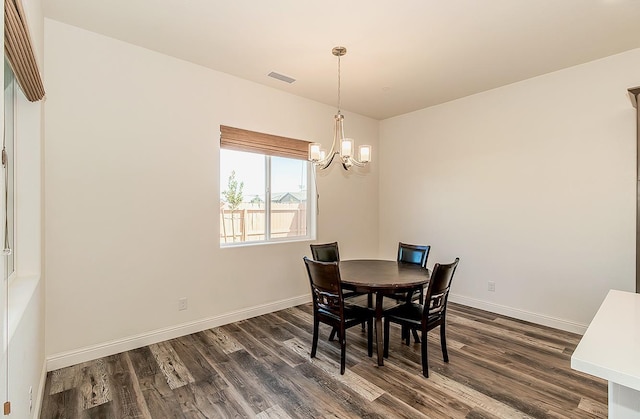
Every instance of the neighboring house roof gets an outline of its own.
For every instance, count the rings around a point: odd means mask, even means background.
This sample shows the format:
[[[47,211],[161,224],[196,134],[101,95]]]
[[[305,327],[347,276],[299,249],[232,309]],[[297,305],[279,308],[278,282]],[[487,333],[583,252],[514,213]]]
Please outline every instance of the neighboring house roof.
[[[285,203],[296,202],[306,201],[306,192],[285,192],[281,193],[276,193],[272,194],[271,199],[272,203],[273,202]]]
[[[307,197],[306,192],[281,192],[272,194],[271,198],[271,202],[282,203],[294,203],[305,202]],[[244,198],[244,203],[256,204],[260,204],[264,202],[264,196],[255,195],[251,197],[248,196]],[[221,207],[228,208],[228,203],[221,197]]]

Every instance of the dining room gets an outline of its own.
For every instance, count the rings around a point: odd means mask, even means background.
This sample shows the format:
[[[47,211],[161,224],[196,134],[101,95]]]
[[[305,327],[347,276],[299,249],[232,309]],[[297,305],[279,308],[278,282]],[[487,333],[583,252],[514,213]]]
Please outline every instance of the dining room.
[[[57,164],[45,166],[46,194],[48,349],[53,360],[91,351],[94,346],[156,331],[183,327],[185,332],[306,302],[309,296],[301,258],[308,254],[308,242],[286,242],[263,246],[219,246],[218,201],[206,193],[221,183],[216,162],[219,122],[297,138],[324,139],[328,144],[332,136],[332,107],[309,103],[299,97],[246,82],[63,23],[47,19],[48,51],[61,59],[50,61],[45,79],[51,93],[47,101],[47,157]],[[382,121],[348,113],[346,123],[351,136],[374,147],[374,161],[363,170],[344,171],[338,164],[317,173],[317,242],[339,240],[347,258],[394,257],[398,241],[432,244],[431,261],[463,259],[451,297],[454,301],[573,332],[583,332],[609,288],[634,290],[634,113],[625,91],[633,82],[638,49],[621,54]],[[155,101],[172,92],[171,104],[192,103],[190,107],[141,107],[137,102]],[[77,70],[94,89],[73,88],[71,67]],[[222,91],[233,91],[234,101],[223,100],[217,108],[206,106]],[[137,95],[121,104],[124,91],[145,92],[149,97]],[[94,308],[114,304],[120,307],[118,314]],[[177,302],[187,296],[188,310],[178,311]],[[282,105],[275,114],[264,107],[275,101]],[[576,102],[575,97],[592,90],[593,98]],[[628,68],[628,77],[607,77],[608,72],[624,73]],[[181,170],[164,170],[172,164],[181,164]],[[68,290],[73,290],[74,304],[68,304]],[[62,123],[74,117],[74,125]],[[106,118],[119,124],[104,124]],[[172,88],[171,80],[182,80]]]
[[[192,360],[214,359],[240,363],[217,373],[227,383],[240,376],[243,359],[264,372],[271,361],[288,372],[298,370],[281,390],[312,386],[317,392],[295,394],[291,400],[328,401],[322,379],[338,385],[340,351],[323,325],[316,362],[294,351],[312,349],[311,294],[303,260],[311,243],[339,242],[343,260],[396,260],[398,242],[430,244],[429,268],[461,258],[451,289],[450,363],[441,360],[437,332],[430,332],[433,375],[426,379],[421,372],[419,343],[402,344],[400,326],[392,325],[389,359],[381,366],[367,356],[366,337],[358,326],[349,329],[345,376],[360,375],[383,390],[374,410],[352,413],[343,403],[335,413],[382,414],[428,396],[428,392],[413,393],[399,382],[446,388],[453,401],[467,398],[469,416],[491,399],[512,410],[523,399],[526,413],[539,418],[554,410],[535,410],[557,396],[554,385],[532,397],[521,384],[533,380],[541,389],[558,377],[535,375],[548,364],[570,375],[565,387],[577,386],[573,400],[586,415],[601,417],[603,383],[570,372],[568,357],[610,289],[635,292],[636,224],[636,114],[626,90],[639,85],[640,45],[633,45],[637,2],[604,2],[593,9],[556,2],[522,3],[493,14],[464,0],[464,15],[444,4],[429,26],[410,19],[423,16],[428,2],[410,2],[414,9],[384,11],[358,3],[338,5],[345,13],[331,20],[325,7],[308,5],[295,19],[257,7],[226,4],[210,13],[188,14],[194,27],[217,28],[208,62],[201,59],[203,48],[175,47],[178,33],[191,34],[186,16],[171,31],[158,29],[176,11],[166,5],[141,14],[73,0],[62,2],[24,0],[46,92],[46,102],[37,104],[17,99],[18,110],[42,141],[34,146],[18,141],[24,162],[35,161],[33,170],[19,169],[17,179],[29,179],[17,197],[17,219],[35,221],[17,225],[17,273],[34,284],[12,332],[8,380],[0,389],[12,388],[14,412],[25,412],[48,396],[44,378],[52,372],[111,357],[111,366],[138,373],[141,380],[164,379],[161,370],[145,377],[143,354],[155,360],[150,344]],[[229,181],[221,171],[221,127],[226,126],[332,146],[339,79],[345,130],[357,145],[371,145],[370,164],[345,170],[339,163],[317,171],[308,183],[316,200],[308,237],[264,243],[221,244],[221,195]],[[386,43],[388,35],[423,27],[440,28],[439,43],[420,37],[422,54],[411,55]],[[268,29],[275,26],[288,33],[306,34],[299,22],[308,22],[308,36],[319,36],[309,16],[326,16],[322,42],[301,41],[286,49]],[[241,73],[265,54],[248,54],[254,43],[245,27],[230,22],[250,23],[271,46],[262,73]],[[423,67],[424,85],[402,86],[387,73],[372,81],[373,70],[383,71]],[[254,406],[239,395],[237,405],[257,413],[279,404],[275,386]],[[540,367],[522,376],[496,374],[497,365],[511,363],[523,370],[531,358]],[[480,393],[497,385],[518,388],[515,396]],[[266,75],[272,70],[300,78],[289,85]],[[347,46],[338,76],[333,46]],[[360,397],[340,386],[340,401]],[[235,349],[209,348],[221,337]],[[191,364],[190,375],[204,379],[205,371]],[[585,14],[584,26],[574,22],[576,9]],[[465,25],[440,25],[462,15]],[[311,85],[318,91],[311,99],[304,94]],[[560,43],[554,33],[570,31]],[[395,389],[382,385],[386,373]],[[550,358],[535,358],[540,347]],[[392,408],[383,404],[395,393]],[[495,56],[498,45],[507,53]],[[359,16],[359,27],[348,17]]]

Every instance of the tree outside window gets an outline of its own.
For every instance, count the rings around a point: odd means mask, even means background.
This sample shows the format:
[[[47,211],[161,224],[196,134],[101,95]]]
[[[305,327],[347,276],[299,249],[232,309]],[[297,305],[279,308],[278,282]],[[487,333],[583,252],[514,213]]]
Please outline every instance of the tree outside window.
[[[227,189],[221,193],[225,201],[228,205],[231,217],[232,241],[236,241],[235,226],[236,226],[235,219],[236,212],[240,207],[243,201],[243,194],[244,182],[237,182],[235,170],[232,170],[230,177],[229,175]]]

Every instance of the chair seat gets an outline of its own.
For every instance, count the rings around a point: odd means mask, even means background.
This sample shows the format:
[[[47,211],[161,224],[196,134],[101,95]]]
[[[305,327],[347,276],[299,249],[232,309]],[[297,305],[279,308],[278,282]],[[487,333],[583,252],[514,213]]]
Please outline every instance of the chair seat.
[[[384,311],[384,317],[391,317],[397,320],[401,321],[405,323],[413,323],[419,326],[421,323],[423,312],[423,306],[419,304],[413,303],[405,303],[393,307],[389,309]]]
[[[375,311],[371,308],[345,303],[344,307],[345,323],[359,323],[368,319],[375,315]]]
[[[369,308],[357,305],[352,305],[345,302],[343,310],[344,310],[344,321],[346,327],[366,321],[374,316],[374,310]],[[336,314],[325,310],[319,309],[318,313],[326,317],[333,319],[339,322],[341,318]]]
[[[395,322],[402,323],[418,328],[421,326],[424,306],[420,304],[412,303],[404,303],[406,304],[401,304],[384,311],[384,316],[394,320]],[[440,318],[440,314],[436,314],[428,316],[428,325],[430,324],[437,323]]]
[[[354,291],[348,291],[343,288],[343,298],[345,299],[354,298],[363,295],[367,295],[367,293],[358,292]]]
[[[385,298],[386,297],[396,300],[398,302],[403,303],[407,301],[408,291],[403,291],[401,292],[396,292],[385,294]],[[411,301],[419,301],[421,297],[421,292],[423,288],[422,286],[417,287],[411,291],[412,295],[411,296]]]

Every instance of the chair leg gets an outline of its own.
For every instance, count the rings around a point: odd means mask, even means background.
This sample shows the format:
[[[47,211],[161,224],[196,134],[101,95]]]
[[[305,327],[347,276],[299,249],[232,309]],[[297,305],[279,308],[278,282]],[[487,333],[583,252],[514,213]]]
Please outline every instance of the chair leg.
[[[370,318],[367,320],[368,338],[367,336],[368,342],[367,346],[368,348],[368,356],[370,357],[372,356],[373,346],[372,342],[373,340],[373,320],[374,319]]]
[[[345,371],[346,359],[346,334],[343,326],[340,329],[340,334],[341,356],[341,365],[340,374],[343,375]]]
[[[427,340],[427,330],[423,327],[422,332],[421,352],[422,364],[423,376],[427,378],[429,377],[428,368],[428,356],[427,345],[428,347]]]
[[[373,308],[373,302],[372,293],[368,293],[367,296],[367,303],[369,308]],[[365,331],[365,326],[366,322],[363,321],[361,325],[362,329],[362,331]]]
[[[328,341],[333,341],[336,335],[337,331],[338,330],[334,327],[333,327],[330,333]]]
[[[389,345],[389,340],[390,324],[389,320],[385,317],[384,322],[384,331],[383,335],[384,347],[383,356],[388,359]]]
[[[418,335],[417,330],[414,328],[412,328],[411,331],[412,331],[415,343],[420,343],[420,339]]]
[[[410,328],[409,326],[403,325],[402,328],[403,337],[407,346],[410,346],[411,332]]]
[[[311,358],[314,358],[316,355],[317,346],[318,338],[319,321],[318,319],[314,317],[314,325],[313,336],[311,354]]]
[[[443,360],[448,363],[449,361],[446,342],[446,337],[445,326],[444,319],[440,326],[440,334],[441,344],[443,356]]]

